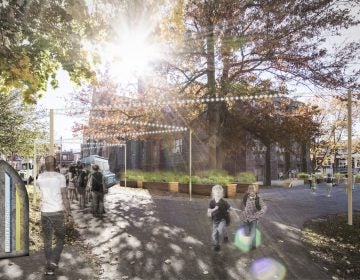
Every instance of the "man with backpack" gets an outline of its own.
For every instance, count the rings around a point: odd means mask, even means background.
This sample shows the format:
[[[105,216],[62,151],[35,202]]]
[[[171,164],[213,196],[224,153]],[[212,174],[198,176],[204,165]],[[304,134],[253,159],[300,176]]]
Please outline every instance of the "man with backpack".
[[[90,181],[90,189],[92,193],[92,213],[94,217],[101,217],[104,212],[104,194],[107,192],[105,184],[103,175],[100,171],[98,165],[94,164],[92,168],[94,172],[91,175],[89,179]]]
[[[266,205],[256,191],[255,185],[249,185],[247,193],[244,195],[241,206],[241,210],[243,211],[244,223],[245,234],[250,237],[250,248],[251,250],[256,248],[256,231],[257,227],[258,219],[263,216],[267,209]]]

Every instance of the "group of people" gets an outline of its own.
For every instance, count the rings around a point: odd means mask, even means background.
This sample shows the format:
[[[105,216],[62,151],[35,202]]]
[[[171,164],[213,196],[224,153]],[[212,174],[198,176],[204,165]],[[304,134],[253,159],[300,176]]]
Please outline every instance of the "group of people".
[[[326,184],[327,193],[327,197],[330,197],[332,192],[333,187],[335,184],[333,177],[332,178],[331,174],[327,174],[327,176],[325,180]],[[308,177],[309,187],[313,194],[315,194],[317,187],[317,183],[315,175],[310,175],[309,179]]]
[[[71,199],[79,195],[79,200],[80,208],[86,207],[86,200],[87,190],[90,190],[92,195],[92,212],[95,217],[104,214],[104,195],[106,192],[104,178],[97,165],[92,165],[92,172],[89,172],[83,164],[80,169],[70,168],[66,175],[60,173],[56,168],[56,159],[52,155],[45,158],[45,171],[38,176],[37,183],[40,189],[41,197],[41,221],[44,244],[44,250],[46,259],[45,270],[45,275],[54,275],[59,263],[61,253],[63,249],[65,236],[65,222],[73,223],[73,219],[70,205]],[[239,211],[242,213],[245,230],[245,234],[250,236],[250,243],[251,249],[256,249],[256,231],[258,220],[266,211],[266,205],[258,194],[254,185],[250,185],[247,192],[242,200],[240,209],[232,208],[224,198],[224,192],[223,187],[219,185],[215,185],[212,189],[212,198],[207,213],[212,219],[213,224],[212,229],[212,239],[214,246],[214,250],[219,251],[221,239],[225,242],[229,242],[226,227],[229,223],[230,211]],[[53,237],[55,237],[55,247],[52,246]]]
[[[64,244],[65,234],[65,222],[73,223],[70,204],[72,198],[79,196],[80,209],[86,207],[87,194],[91,193],[92,199],[92,214],[96,217],[101,216],[104,212],[104,195],[107,191],[102,173],[100,171],[98,165],[92,165],[92,172],[88,171],[83,164],[80,169],[70,168],[66,176],[56,170],[56,159],[52,156],[45,157],[45,168],[44,172],[40,173],[38,177],[37,184],[40,190],[41,198],[41,221],[44,244],[44,249],[46,261],[45,270],[45,275],[54,275],[56,269],[58,265]],[[55,247],[52,246],[53,235],[55,238]]]
[[[212,189],[212,199],[210,202],[207,212],[208,216],[212,218],[212,240],[215,251],[219,251],[221,240],[226,244],[229,240],[226,227],[230,222],[230,211],[236,211],[241,212],[241,219],[243,223],[245,234],[246,236],[250,237],[250,250],[256,249],[256,231],[259,218],[263,216],[267,209],[267,207],[263,200],[259,195],[255,186],[256,185],[250,185],[241,202],[240,209],[232,207],[229,204],[224,198],[224,191],[222,185],[215,185]]]

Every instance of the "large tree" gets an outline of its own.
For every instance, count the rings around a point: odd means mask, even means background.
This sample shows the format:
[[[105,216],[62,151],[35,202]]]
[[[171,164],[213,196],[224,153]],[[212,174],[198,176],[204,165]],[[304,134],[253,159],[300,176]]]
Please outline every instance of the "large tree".
[[[301,171],[306,172],[307,170],[308,155],[304,147],[309,147],[319,130],[319,124],[314,120],[314,116],[319,112],[314,108],[288,98],[276,98],[274,99],[261,99],[254,101],[237,102],[228,112],[226,127],[223,136],[227,141],[227,146],[231,143],[235,147],[242,143],[246,144],[249,149],[254,149],[257,145],[255,140],[259,141],[265,149],[264,168],[264,185],[271,185],[271,161],[272,151],[275,146],[284,148],[285,154],[294,154],[302,156],[302,160]],[[285,162],[285,170],[290,171],[290,164]],[[298,147],[302,148],[299,154]]]
[[[338,46],[331,50],[326,44],[329,34],[335,35],[340,33],[342,29],[358,25],[359,21],[355,19],[351,12],[351,8],[355,7],[360,1],[342,1],[341,5],[335,0],[321,1],[314,0],[306,1],[289,0],[277,1],[255,1],[207,0],[203,1],[189,0],[185,6],[184,18],[185,32],[185,40],[180,51],[184,60],[180,65],[177,59],[171,63],[172,69],[178,71],[182,76],[179,80],[183,82],[181,89],[185,91],[188,85],[196,85],[199,89],[195,95],[213,97],[234,94],[243,94],[246,90],[234,88],[234,84],[255,86],[270,78],[272,82],[280,87],[290,81],[312,84],[318,87],[329,88],[359,88],[356,78],[358,73],[352,73],[348,72],[350,63],[357,57],[359,50],[359,42],[354,42]],[[210,103],[206,108],[210,150],[209,163],[212,168],[221,167],[222,163],[218,156],[223,153],[223,117],[228,107],[221,103]]]
[[[31,1],[21,0],[10,0],[0,2],[0,94],[5,94],[15,89],[21,92],[26,102],[33,103],[46,92],[49,81],[53,87],[57,87],[56,72],[61,67],[68,72],[74,82],[79,82],[81,78],[92,78],[93,74],[88,60],[86,51],[82,44],[84,39],[95,34],[96,22],[90,20],[87,8],[84,1],[35,0]]]

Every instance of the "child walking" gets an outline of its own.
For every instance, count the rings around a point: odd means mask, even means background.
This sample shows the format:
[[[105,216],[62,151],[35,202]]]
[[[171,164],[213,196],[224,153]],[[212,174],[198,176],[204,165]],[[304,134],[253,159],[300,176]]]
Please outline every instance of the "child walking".
[[[210,202],[209,207],[207,212],[208,216],[212,218],[212,239],[215,252],[220,250],[220,242],[222,238],[225,243],[229,242],[228,241],[228,237],[226,227],[229,222],[229,214],[230,206],[227,201],[223,200],[224,195],[224,191],[222,185],[216,185],[212,187],[212,199]]]

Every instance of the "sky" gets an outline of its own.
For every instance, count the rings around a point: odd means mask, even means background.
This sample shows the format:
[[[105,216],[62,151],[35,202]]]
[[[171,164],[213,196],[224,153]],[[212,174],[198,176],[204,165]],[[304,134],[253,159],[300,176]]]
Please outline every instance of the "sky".
[[[79,119],[72,116],[65,115],[63,111],[57,110],[55,109],[62,109],[66,107],[66,102],[71,98],[71,94],[76,90],[76,87],[72,84],[66,71],[60,70],[57,75],[59,82],[59,86],[57,89],[53,89],[49,86],[48,92],[39,100],[37,105],[40,108],[44,108],[48,110],[54,109],[54,142],[58,144],[62,143],[63,151],[67,151],[71,150],[76,151],[80,151],[80,144],[83,138],[79,137],[75,138],[72,131],[75,121],[79,121]],[[49,116],[48,123],[50,119]]]

